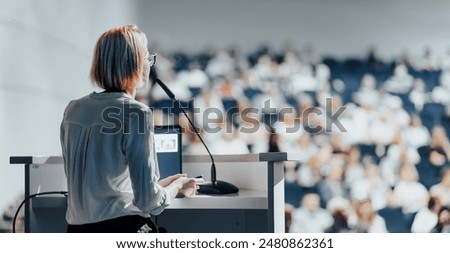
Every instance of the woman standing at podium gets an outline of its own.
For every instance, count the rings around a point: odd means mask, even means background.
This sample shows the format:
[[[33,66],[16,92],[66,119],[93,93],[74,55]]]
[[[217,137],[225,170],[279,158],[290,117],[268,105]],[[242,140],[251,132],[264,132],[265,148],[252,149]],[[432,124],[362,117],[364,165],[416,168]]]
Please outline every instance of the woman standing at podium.
[[[69,225],[67,232],[157,232],[148,214],[159,215],[170,203],[171,199],[179,195],[193,195],[197,189],[196,181],[181,174],[172,176],[160,181],[153,139],[153,117],[149,107],[135,100],[136,88],[148,85],[150,68],[156,62],[156,55],[148,52],[146,35],[135,26],[128,25],[110,29],[101,35],[96,44],[89,78],[104,92],[94,92],[77,100],[71,101],[65,111],[61,127],[61,142],[68,187],[68,207],[66,218]]]

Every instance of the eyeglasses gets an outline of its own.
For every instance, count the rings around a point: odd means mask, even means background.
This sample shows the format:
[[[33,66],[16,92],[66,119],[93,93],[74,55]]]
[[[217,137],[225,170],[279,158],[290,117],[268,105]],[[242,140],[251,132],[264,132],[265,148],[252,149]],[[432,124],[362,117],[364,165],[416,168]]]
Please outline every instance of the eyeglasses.
[[[150,53],[147,60],[149,61],[149,63],[150,67],[154,66],[156,62],[157,54],[155,53]]]

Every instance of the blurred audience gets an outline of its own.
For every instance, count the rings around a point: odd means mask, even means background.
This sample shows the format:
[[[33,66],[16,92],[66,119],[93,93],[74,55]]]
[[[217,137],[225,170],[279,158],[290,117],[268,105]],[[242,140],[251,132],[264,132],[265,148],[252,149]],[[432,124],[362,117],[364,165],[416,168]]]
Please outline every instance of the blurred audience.
[[[450,120],[450,50],[441,57],[435,55],[427,47],[417,59],[407,52],[399,59],[384,61],[375,55],[373,47],[367,58],[359,59],[320,58],[309,46],[303,51],[296,51],[292,45],[278,52],[265,45],[246,55],[235,49],[214,51],[210,50],[190,55],[181,51],[170,54],[158,52],[158,63],[152,73],[165,81],[179,99],[184,102],[203,138],[215,154],[238,154],[269,152],[298,152],[298,161],[285,162],[285,183],[295,185],[296,192],[285,191],[288,196],[300,196],[302,205],[292,211],[291,232],[385,232],[390,213],[382,211],[400,209],[405,220],[414,220],[413,226],[408,225],[412,232],[448,231],[448,221],[446,208],[438,215],[438,206],[450,205],[450,173],[448,167],[450,160]],[[175,110],[169,110],[172,104],[160,88],[155,85],[150,89],[138,90],[137,98],[154,108],[155,125],[178,124],[189,130],[186,119]],[[186,154],[206,154],[204,147],[192,131],[185,131],[183,145]],[[343,199],[354,204],[327,209],[337,199]],[[298,202],[286,205],[298,206]]]

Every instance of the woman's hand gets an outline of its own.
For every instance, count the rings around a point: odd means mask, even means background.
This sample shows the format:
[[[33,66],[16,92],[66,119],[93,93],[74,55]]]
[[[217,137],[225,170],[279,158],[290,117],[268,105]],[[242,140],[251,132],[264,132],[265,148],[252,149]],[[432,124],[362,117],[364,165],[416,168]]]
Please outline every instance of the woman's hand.
[[[165,188],[169,191],[172,198],[179,197],[187,197],[194,196],[199,187],[198,188],[198,183],[202,183],[204,179],[194,178],[188,178],[187,179],[186,174],[176,174],[160,181],[159,184]]]
[[[187,177],[187,175],[185,174],[176,174],[171,176],[170,176],[163,179],[158,182],[160,186],[165,187],[169,186],[171,184],[178,179],[183,177]]]
[[[199,188],[198,183],[202,183],[203,181],[203,179],[193,178],[186,178],[186,179],[182,187],[179,192],[178,191],[177,197],[181,198],[184,197],[190,197],[196,195],[197,191]]]

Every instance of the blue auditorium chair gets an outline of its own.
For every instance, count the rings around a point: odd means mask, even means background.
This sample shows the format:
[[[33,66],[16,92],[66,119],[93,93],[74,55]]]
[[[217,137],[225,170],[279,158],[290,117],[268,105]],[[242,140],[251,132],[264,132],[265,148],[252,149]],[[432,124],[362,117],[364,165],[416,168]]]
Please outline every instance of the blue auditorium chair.
[[[435,125],[438,125],[442,123],[442,119],[444,118],[445,114],[445,106],[439,103],[426,103],[423,108],[420,114],[420,117],[423,125],[429,129],[431,132]]]
[[[412,222],[411,217],[408,217],[403,213],[402,208],[398,207],[386,207],[386,208],[379,210],[378,213],[380,216],[384,218],[387,230],[391,233],[409,233],[410,231]]]

